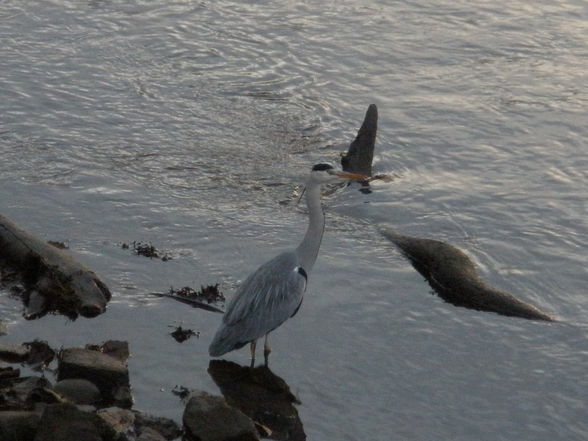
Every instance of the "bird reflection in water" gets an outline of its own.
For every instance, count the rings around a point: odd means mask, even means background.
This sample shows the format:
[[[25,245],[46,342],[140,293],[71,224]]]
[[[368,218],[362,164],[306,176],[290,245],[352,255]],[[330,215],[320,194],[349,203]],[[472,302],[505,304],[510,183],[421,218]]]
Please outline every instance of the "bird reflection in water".
[[[239,365],[233,362],[222,360],[211,360],[208,371],[214,381],[220,389],[228,404],[240,410],[264,429],[269,429],[264,437],[277,440],[300,441],[307,440],[302,424],[294,404],[300,404],[299,400],[294,396],[286,382],[275,374],[266,366],[260,366],[252,368]]]

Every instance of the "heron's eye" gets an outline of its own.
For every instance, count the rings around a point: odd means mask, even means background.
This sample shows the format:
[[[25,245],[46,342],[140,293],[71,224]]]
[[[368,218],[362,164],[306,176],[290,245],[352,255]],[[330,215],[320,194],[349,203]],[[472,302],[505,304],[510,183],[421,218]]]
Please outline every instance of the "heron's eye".
[[[314,171],[324,171],[329,170],[334,168],[331,165],[322,163],[320,164],[314,165],[312,169]]]

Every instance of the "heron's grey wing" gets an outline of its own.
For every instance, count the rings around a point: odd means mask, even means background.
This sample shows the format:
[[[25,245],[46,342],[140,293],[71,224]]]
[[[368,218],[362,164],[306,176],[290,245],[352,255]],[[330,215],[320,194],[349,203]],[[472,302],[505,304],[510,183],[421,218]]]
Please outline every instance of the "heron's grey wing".
[[[222,354],[259,338],[276,328],[295,313],[300,305],[306,286],[306,272],[298,266],[298,256],[293,252],[288,252],[278,255],[273,259],[261,266],[242,283],[234,297],[229,304],[223,318],[223,322],[211,345],[211,352]]]
[[[300,270],[298,259],[294,252],[287,252],[279,255],[261,266],[242,283],[233,299],[229,305],[223,319],[224,324],[234,324],[242,320],[263,319],[268,326],[273,325],[272,329],[278,326],[295,312],[300,304],[306,285],[306,274],[304,269]]]

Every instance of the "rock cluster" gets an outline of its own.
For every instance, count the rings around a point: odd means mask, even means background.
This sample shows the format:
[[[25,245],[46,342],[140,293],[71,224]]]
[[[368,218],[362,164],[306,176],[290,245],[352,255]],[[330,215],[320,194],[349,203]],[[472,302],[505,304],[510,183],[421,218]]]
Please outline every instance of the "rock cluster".
[[[102,345],[83,348],[66,348],[59,353],[57,382],[53,384],[46,378],[39,376],[20,377],[20,370],[7,366],[0,366],[0,440],[21,441],[157,441],[177,439],[182,431],[174,421],[131,410],[132,398],[126,361],[129,355],[127,342],[109,341]],[[40,354],[55,353],[47,350],[41,352],[42,344],[0,344],[0,359],[12,363],[22,363],[39,362]]]

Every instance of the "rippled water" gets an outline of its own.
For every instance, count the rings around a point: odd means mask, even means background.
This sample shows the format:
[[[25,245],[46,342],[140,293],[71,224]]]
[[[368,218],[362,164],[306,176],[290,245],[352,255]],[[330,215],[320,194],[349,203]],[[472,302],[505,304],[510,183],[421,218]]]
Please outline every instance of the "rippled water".
[[[460,1],[218,2],[10,1],[0,3],[0,211],[43,238],[68,242],[72,253],[100,273],[115,294],[106,315],[72,322],[54,316],[23,323],[20,304],[5,295],[0,298],[0,309],[10,328],[5,342],[41,337],[57,347],[103,341],[109,338],[128,339],[133,355],[129,365],[137,407],[180,420],[183,405],[169,392],[176,384],[220,393],[207,372],[207,347],[220,316],[147,295],[174,286],[220,283],[228,297],[251,269],[300,239],[306,222],[303,208],[287,203],[313,163],[336,160],[353,138],[369,103],[377,103],[380,114],[375,170],[398,175],[394,183],[377,183],[371,196],[345,190],[328,198],[328,230],[302,311],[273,335],[272,371],[286,381],[302,403],[298,409],[308,440],[585,440],[588,436],[586,415],[588,352],[588,309],[586,251],[588,245],[587,58],[588,9],[582,1]],[[561,324],[538,323],[452,307],[431,295],[425,282],[376,230],[383,222],[406,234],[441,239],[462,248],[475,259],[485,280],[561,318]],[[148,241],[174,256],[168,263],[133,256],[119,244],[135,240]],[[172,324],[201,330],[200,338],[178,344],[167,335]],[[229,354],[231,360],[247,364],[248,350]]]

